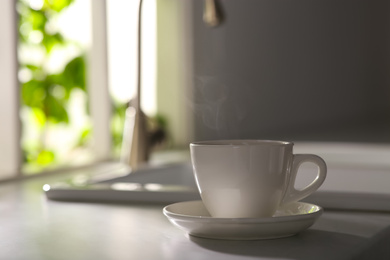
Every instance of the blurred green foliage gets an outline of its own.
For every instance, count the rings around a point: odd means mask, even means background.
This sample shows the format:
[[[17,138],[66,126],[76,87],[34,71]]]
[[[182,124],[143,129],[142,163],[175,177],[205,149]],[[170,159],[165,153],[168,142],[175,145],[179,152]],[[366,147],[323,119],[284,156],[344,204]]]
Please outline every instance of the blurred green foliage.
[[[123,103],[113,100],[112,106],[112,110],[111,129],[111,134],[113,150],[115,156],[119,156],[121,151],[122,142],[125,119],[126,110],[128,106],[128,103]]]
[[[19,55],[20,71],[26,75],[25,80],[21,80],[21,100],[22,108],[27,108],[34,122],[34,126],[22,122],[22,127],[36,127],[40,135],[35,142],[22,145],[24,163],[39,171],[43,168],[56,165],[60,159],[57,150],[46,143],[46,137],[52,126],[69,125],[71,121],[68,109],[73,93],[77,90],[87,94],[86,79],[86,60],[83,50],[78,44],[65,38],[57,27],[56,22],[62,11],[66,10],[75,0],[43,0],[38,7],[31,3],[39,3],[39,1],[29,0],[17,0],[17,9],[19,16],[18,34],[19,38],[19,50],[23,50]],[[121,148],[126,109],[129,104],[112,100],[112,117],[111,124],[112,144],[114,155],[119,156]],[[52,72],[48,68],[48,62],[54,53],[60,49],[65,49],[70,46],[75,46],[80,50],[80,54],[65,61],[63,67],[58,71]],[[167,136],[167,120],[163,117],[158,115],[148,120],[148,128],[150,128],[150,139],[153,144],[161,143]],[[90,126],[85,126],[78,134],[78,138],[74,144],[75,148],[89,146],[92,130]],[[24,56],[39,56],[39,59],[28,57],[20,57]],[[85,111],[88,115],[88,106],[84,106]]]
[[[21,83],[21,101],[22,105],[30,109],[34,119],[38,126],[41,135],[38,147],[23,147],[25,163],[45,166],[53,164],[56,159],[56,152],[49,149],[45,143],[45,135],[49,126],[55,124],[69,124],[69,115],[67,109],[72,92],[76,89],[86,92],[86,69],[85,58],[83,54],[79,55],[66,62],[63,68],[60,72],[50,73],[47,68],[46,63],[56,48],[65,48],[71,44],[76,45],[76,44],[65,39],[58,29],[54,24],[60,13],[72,4],[73,0],[42,0],[41,5],[37,8],[31,5],[29,1],[25,0],[20,0],[16,3],[19,16],[19,46],[26,49],[30,52],[39,52],[41,59],[19,59],[20,65],[20,70],[29,75],[28,79]],[[80,134],[80,138],[76,145],[81,146],[86,144],[92,129],[84,129]]]

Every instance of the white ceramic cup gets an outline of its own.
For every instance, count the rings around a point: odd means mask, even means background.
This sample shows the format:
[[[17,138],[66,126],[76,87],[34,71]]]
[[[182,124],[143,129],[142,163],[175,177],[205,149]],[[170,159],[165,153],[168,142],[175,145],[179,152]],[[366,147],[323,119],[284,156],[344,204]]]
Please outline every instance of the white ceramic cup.
[[[303,199],[318,189],[326,178],[327,167],[323,159],[316,155],[310,154],[293,154],[293,143],[282,141],[256,140],[220,140],[214,141],[195,142],[190,144],[191,158],[196,182],[203,202],[211,216],[221,218],[248,218],[271,217],[279,206]],[[294,186],[299,167],[303,162],[310,162],[318,165],[318,173],[313,182],[301,190],[297,190]]]

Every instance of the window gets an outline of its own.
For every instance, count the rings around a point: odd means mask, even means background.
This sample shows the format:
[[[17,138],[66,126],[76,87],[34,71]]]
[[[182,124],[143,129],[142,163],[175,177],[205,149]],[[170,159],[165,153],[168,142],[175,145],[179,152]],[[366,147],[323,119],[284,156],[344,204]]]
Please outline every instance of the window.
[[[21,144],[23,157],[22,172],[26,174],[30,174],[62,166],[86,164],[92,161],[91,140],[90,136],[92,129],[88,106],[87,70],[88,69],[87,52],[91,43],[90,23],[91,11],[88,1],[66,1],[18,0],[16,6],[18,14],[18,47],[17,51],[19,64],[18,77],[20,84],[20,114],[22,127],[21,136]],[[74,19],[79,17],[84,19]]]
[[[134,44],[131,39],[136,36],[136,13],[138,1],[75,0],[71,1],[54,1],[52,5],[63,4],[70,5],[65,7],[53,6],[58,9],[54,21],[65,26],[60,29],[46,17],[40,25],[20,24],[26,43],[38,44],[49,39],[45,34],[50,34],[54,40],[62,41],[61,36],[70,41],[58,46],[53,45],[49,56],[45,62],[45,66],[50,68],[47,73],[53,80],[71,64],[85,64],[86,93],[80,85],[70,94],[57,81],[41,98],[46,96],[59,97],[69,94],[67,103],[58,109],[66,108],[67,115],[57,118],[51,118],[50,127],[62,132],[71,127],[71,133],[44,135],[39,133],[39,121],[50,116],[31,100],[30,93],[19,86],[37,83],[31,80],[42,80],[41,75],[35,75],[39,62],[32,62],[32,54],[39,56],[39,47],[23,46],[18,50],[18,18],[24,19],[19,12],[32,12],[39,16],[39,10],[48,3],[44,0],[17,0],[23,4],[6,1],[0,11],[0,56],[0,73],[2,80],[0,91],[0,119],[3,123],[0,129],[0,179],[14,178],[28,172],[39,172],[71,166],[91,163],[113,159],[118,160],[118,154],[113,153],[113,146],[118,145],[120,138],[115,139],[111,132],[114,127],[120,136],[124,118],[115,121],[118,106],[124,108],[134,92],[134,78],[131,74],[135,72]],[[177,40],[180,28],[178,5],[165,1],[145,0],[143,18],[143,61],[142,108],[151,118],[158,112],[168,119],[172,147],[185,147],[188,143],[186,110],[182,68],[178,63],[181,53]],[[38,160],[44,167],[22,167],[27,160]],[[27,153],[25,149],[35,149],[40,143],[45,138],[45,147],[40,149],[40,154]],[[80,146],[72,159],[63,159],[69,151],[75,152],[75,144]],[[53,154],[52,146],[63,143],[58,154]],[[70,17],[78,30],[71,29],[71,22],[66,22],[66,17]],[[135,15],[119,15],[127,9]],[[26,100],[20,99],[25,98],[32,102],[26,105]],[[40,31],[33,26],[43,26]],[[34,125],[36,130],[26,129]],[[75,37],[78,31],[80,38]]]
[[[16,1],[6,1],[1,11],[0,31],[2,39],[0,45],[2,59],[0,65],[2,78],[0,119],[4,124],[0,130],[1,160],[0,179],[6,179],[30,173],[106,160],[111,157],[111,143],[109,122],[111,114],[107,85],[106,34],[105,1],[88,1],[82,0],[49,2],[36,0],[20,0]],[[82,79],[77,82],[63,82],[67,80],[75,81],[74,73]],[[88,83],[88,87],[79,82],[84,80]],[[84,65],[86,74],[82,73]],[[88,141],[88,135],[93,137]],[[18,38],[18,28],[20,33]]]

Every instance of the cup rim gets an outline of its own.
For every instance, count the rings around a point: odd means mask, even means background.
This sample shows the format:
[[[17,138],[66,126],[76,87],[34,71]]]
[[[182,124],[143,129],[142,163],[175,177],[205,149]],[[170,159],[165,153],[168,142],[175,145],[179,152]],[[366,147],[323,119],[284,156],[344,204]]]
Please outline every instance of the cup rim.
[[[274,140],[252,139],[227,139],[225,140],[216,140],[198,141],[192,142],[191,141],[190,146],[254,146],[263,145],[282,146],[293,146],[294,144],[293,142],[287,141]]]

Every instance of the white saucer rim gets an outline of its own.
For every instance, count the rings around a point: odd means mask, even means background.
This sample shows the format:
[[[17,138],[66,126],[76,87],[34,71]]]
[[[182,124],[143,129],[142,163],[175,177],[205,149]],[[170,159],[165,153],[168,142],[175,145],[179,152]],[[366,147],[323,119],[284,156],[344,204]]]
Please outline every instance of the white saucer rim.
[[[179,219],[187,221],[205,222],[222,223],[248,224],[263,224],[287,222],[317,218],[322,215],[323,211],[324,211],[322,207],[312,203],[300,202],[294,202],[297,203],[314,206],[318,209],[313,212],[303,214],[299,214],[284,216],[277,216],[262,218],[217,218],[210,216],[202,216],[181,214],[173,212],[167,209],[171,206],[179,204],[194,202],[201,202],[201,200],[194,200],[192,201],[187,201],[179,202],[168,205],[163,208],[163,213],[166,217],[170,218]]]

